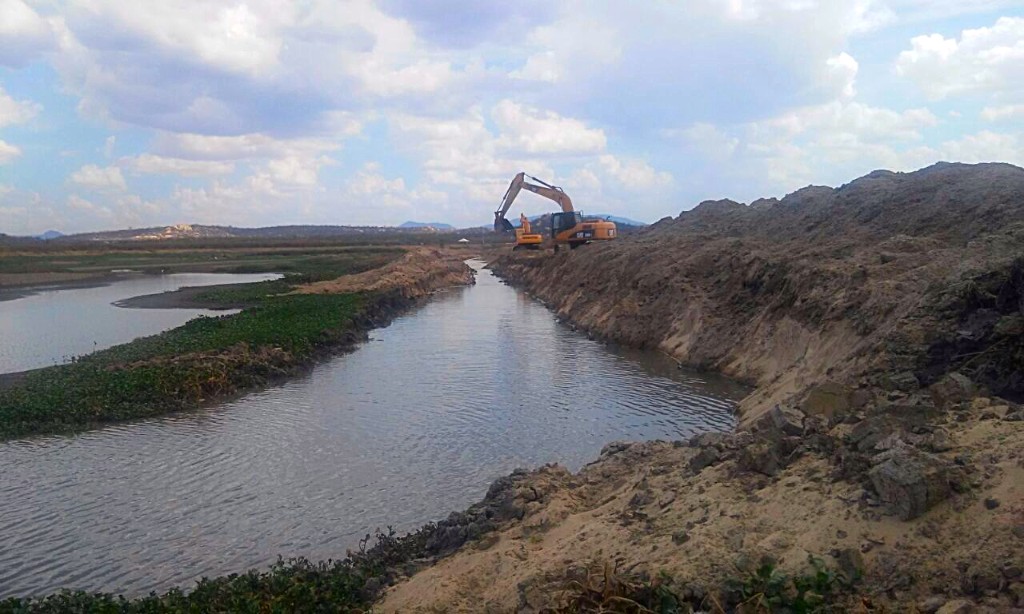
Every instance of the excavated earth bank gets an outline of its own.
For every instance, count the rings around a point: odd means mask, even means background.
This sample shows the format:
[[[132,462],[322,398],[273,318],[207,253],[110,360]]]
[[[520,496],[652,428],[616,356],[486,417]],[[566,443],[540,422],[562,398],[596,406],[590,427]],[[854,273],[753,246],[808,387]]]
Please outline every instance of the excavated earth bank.
[[[659,348],[685,364],[722,371],[758,386],[741,405],[737,433],[696,437],[690,441],[610,444],[599,459],[574,476],[556,465],[513,475],[515,514],[491,532],[388,591],[381,611],[582,611],[605,598],[608,611],[633,611],[610,597],[617,576],[670,594],[684,609],[766,611],[770,603],[750,591],[758,567],[810,578],[812,557],[841,579],[827,587],[834,611],[1004,612],[1024,607],[1024,414],[1019,403],[1024,400],[1024,169],[1002,164],[964,165],[942,163],[910,174],[877,171],[839,188],[808,187],[778,200],[708,202],[620,241],[557,253],[502,256],[492,265],[496,273],[595,335],[637,347]],[[772,604],[796,603],[800,592],[789,583]]]

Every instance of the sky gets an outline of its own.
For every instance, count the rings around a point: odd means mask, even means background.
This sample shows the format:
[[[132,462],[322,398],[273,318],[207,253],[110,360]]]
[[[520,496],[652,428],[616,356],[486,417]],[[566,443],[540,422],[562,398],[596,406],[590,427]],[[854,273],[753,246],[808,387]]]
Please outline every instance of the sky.
[[[256,226],[287,224],[395,225],[407,220],[447,222],[458,226],[489,224],[511,177],[521,170],[562,187],[584,212],[614,214],[649,222],[690,209],[704,199],[778,197],[810,184],[838,186],[878,168],[911,171],[939,161],[1006,162],[1024,166],[1024,0],[563,0],[246,0],[0,0],[0,234],[34,234],[53,228],[66,233],[184,223]],[[512,217],[550,212],[555,204],[524,192],[513,206]]]

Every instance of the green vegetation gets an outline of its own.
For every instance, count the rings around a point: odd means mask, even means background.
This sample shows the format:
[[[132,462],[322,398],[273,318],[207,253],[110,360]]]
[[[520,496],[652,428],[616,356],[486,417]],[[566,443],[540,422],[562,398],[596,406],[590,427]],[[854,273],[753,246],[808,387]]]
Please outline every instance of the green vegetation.
[[[848,579],[838,572],[828,569],[821,560],[812,556],[808,558],[812,569],[810,573],[791,577],[780,572],[771,561],[766,561],[741,579],[728,580],[721,595],[710,593],[699,587],[680,582],[663,572],[653,579],[645,577],[637,579],[623,578],[609,564],[599,573],[588,573],[584,580],[574,580],[568,583],[565,599],[560,606],[552,610],[553,614],[613,613],[630,614],[688,614],[696,611],[735,612],[742,614],[812,614],[844,611],[831,606],[849,592],[856,579]]]
[[[31,372],[20,384],[0,391],[0,438],[12,438],[38,433],[74,430],[96,423],[155,415],[196,406],[203,401],[265,385],[275,378],[291,374],[312,362],[318,355],[354,341],[353,320],[366,299],[353,295],[294,295],[265,298],[260,304],[235,315],[197,318],[176,329],[104,350],[67,364]]]
[[[113,270],[126,269],[155,273],[192,272],[254,273],[267,272],[314,274],[318,271],[340,271],[348,273],[375,268],[399,256],[403,251],[400,247],[382,246],[321,245],[277,246],[234,245],[229,243],[224,246],[198,244],[174,247],[162,243],[160,247],[134,245],[111,248],[99,245],[67,246],[33,250],[0,250],[0,274],[17,274],[26,275],[50,273],[106,274]]]
[[[807,614],[833,611],[828,608],[838,597],[847,592],[857,578],[847,579],[840,574],[827,568],[820,559],[810,556],[809,562],[813,570],[809,573],[791,577],[781,573],[772,562],[764,562],[745,579],[730,583],[738,602],[737,611],[753,614],[776,612],[789,612],[795,614]]]
[[[377,544],[369,549],[364,548],[370,536],[363,543],[360,549],[343,560],[314,563],[304,559],[280,561],[267,571],[256,571],[202,580],[188,593],[178,589],[133,600],[109,594],[77,592],[63,592],[37,599],[11,598],[0,602],[0,614],[43,614],[73,612],[84,614],[155,614],[220,612],[364,612],[391,580],[392,569],[429,555],[426,543],[437,527],[428,525],[417,532],[400,538],[391,530],[387,533],[377,532]]]
[[[224,286],[197,294],[196,301],[215,306],[245,306],[242,312],[226,316],[197,318],[178,328],[75,359],[72,363],[33,371],[15,385],[0,389],[0,439],[78,430],[99,423],[151,416],[194,407],[204,402],[264,386],[275,379],[291,375],[315,361],[317,357],[356,342],[359,312],[371,306],[372,298],[354,295],[287,295],[296,285],[376,268],[400,255],[401,249],[354,249],[328,254],[291,255],[274,263],[288,273],[285,278],[261,283]]]

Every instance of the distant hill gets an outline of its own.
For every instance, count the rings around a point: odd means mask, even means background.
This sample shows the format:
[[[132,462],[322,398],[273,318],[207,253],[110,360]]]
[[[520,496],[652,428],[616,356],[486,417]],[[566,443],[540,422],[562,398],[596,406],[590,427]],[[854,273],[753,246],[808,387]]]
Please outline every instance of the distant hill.
[[[613,215],[599,214],[595,214],[596,217],[605,218],[619,225],[627,225],[641,227],[649,225],[645,222],[642,222],[627,218]]]
[[[54,230],[48,230],[37,236],[35,238],[43,240],[50,240],[57,239],[66,235],[58,231]]]
[[[333,237],[358,237],[360,241],[377,240],[373,237],[390,240],[400,240],[403,236],[408,240],[423,240],[423,235],[439,230],[454,230],[451,226],[442,224],[438,226],[428,225],[412,227],[315,225],[293,225],[256,228],[191,224],[179,224],[171,226],[116,230],[57,236],[60,241],[152,241],[210,239],[265,239],[286,240],[329,239]]]
[[[399,226],[399,228],[407,229],[430,228],[438,230],[452,230],[455,228],[447,223],[433,222],[428,222],[406,221]]]
[[[597,218],[606,219],[613,222],[619,226],[625,226],[644,227],[650,225],[646,223],[619,216],[597,213],[599,214],[584,213],[585,217],[590,218]],[[530,218],[532,224],[536,225],[540,223],[547,224],[551,214],[542,214]],[[519,218],[515,217],[514,219],[510,218],[510,222],[516,227],[520,227]]]

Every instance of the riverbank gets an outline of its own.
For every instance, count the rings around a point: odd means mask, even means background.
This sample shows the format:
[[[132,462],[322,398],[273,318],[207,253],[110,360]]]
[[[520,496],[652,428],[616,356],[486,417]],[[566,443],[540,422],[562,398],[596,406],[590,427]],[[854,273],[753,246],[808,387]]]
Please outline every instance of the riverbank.
[[[241,313],[213,318],[198,318],[176,329],[88,355],[69,364],[32,371],[14,378],[14,383],[0,389],[0,439],[78,430],[107,422],[150,416],[190,408],[251,390],[293,375],[324,357],[354,347],[370,328],[379,326],[426,295],[446,286],[472,282],[472,272],[457,256],[435,250],[415,249],[377,269],[372,275],[395,279],[411,269],[427,278],[380,289],[352,287],[350,291],[282,294],[278,291],[304,291],[301,279],[292,278],[207,292],[209,301],[234,300],[244,296],[247,307]]]
[[[492,269],[592,335],[632,346],[662,349],[684,364],[720,370],[758,385],[740,405],[740,427],[734,435],[706,435],[686,442],[613,445],[578,475],[550,467],[529,474],[521,485],[530,502],[494,535],[395,586],[379,606],[383,612],[477,611],[583,611],[615,596],[645,603],[678,603],[681,609],[766,611],[780,607],[873,611],[1003,611],[1024,605],[1024,399],[1024,170],[1004,165],[941,165],[910,174],[876,172],[839,189],[807,188],[778,201],[706,203],[621,241],[559,253],[499,257]]]

